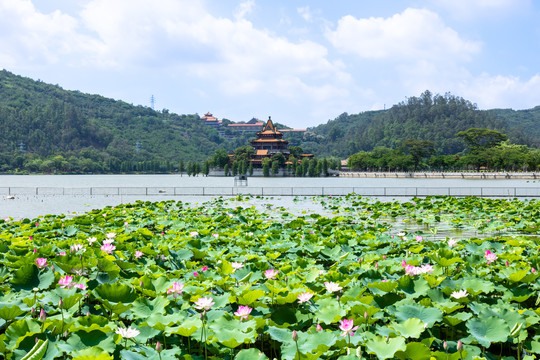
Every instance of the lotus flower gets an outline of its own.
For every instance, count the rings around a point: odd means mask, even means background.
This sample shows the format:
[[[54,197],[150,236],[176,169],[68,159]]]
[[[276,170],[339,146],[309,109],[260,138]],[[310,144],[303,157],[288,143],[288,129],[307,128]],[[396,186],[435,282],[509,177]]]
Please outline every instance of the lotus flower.
[[[455,247],[453,246],[457,245],[457,243],[458,241],[454,239],[449,239],[448,242],[448,246],[451,247]]]
[[[314,294],[310,292],[306,292],[298,295],[298,301],[299,303],[303,303],[308,301],[312,298]]]
[[[177,298],[177,296],[182,294],[182,291],[185,285],[186,284],[181,284],[178,282],[174,282],[172,286],[167,291],[167,295],[173,294],[173,298]]]
[[[140,333],[140,331],[136,329],[130,327],[128,328],[122,328],[120,327],[114,332],[120,335],[124,338],[133,338],[139,335]]]
[[[343,319],[345,320],[340,320],[340,324],[339,328],[344,332],[340,335],[343,336],[348,336],[346,335],[354,336],[354,332],[358,327],[359,326],[354,326],[354,320],[352,319]]]
[[[234,314],[235,316],[239,316],[240,318],[240,320],[248,320],[248,317],[252,310],[253,309],[248,306],[242,306],[242,304]]]
[[[135,253],[135,258],[139,259],[140,258],[144,255],[142,251],[137,250]]]
[[[469,295],[466,290],[461,290],[459,291],[453,291],[450,296],[455,298],[458,299],[465,297],[467,297]]]
[[[66,276],[61,277],[61,278],[58,283],[62,288],[70,288],[75,284],[72,284],[73,278],[73,276],[66,275]]]
[[[210,309],[213,304],[214,306],[213,298],[208,297],[200,297],[195,303],[195,308],[206,311]]]
[[[117,248],[114,245],[110,244],[103,244],[100,249],[108,254],[112,254],[112,252]]]
[[[267,279],[273,279],[277,276],[278,272],[277,270],[273,269],[267,269],[264,274]]]
[[[325,282],[324,284],[326,288],[327,291],[331,293],[339,291],[343,289],[338,283],[332,282]]]
[[[487,261],[488,266],[490,264],[499,258],[493,253],[492,254],[490,250],[486,250],[485,253],[485,258]]]
[[[237,270],[245,266],[241,263],[237,262],[232,262],[231,265],[235,271],[236,270]]]
[[[112,239],[116,237],[116,233],[114,233],[110,232],[112,233],[107,233],[106,236],[108,239]]]
[[[190,234],[190,236],[195,237],[199,234],[198,233],[197,231],[191,231]]]
[[[41,268],[47,267],[47,258],[37,258],[35,261],[38,268],[43,269]]]
[[[83,245],[81,244],[75,244],[71,246],[70,251],[73,252],[77,252],[81,250],[83,251],[85,250]]]
[[[91,246],[96,240],[97,242],[97,238],[95,237],[88,237],[87,240],[90,244]]]

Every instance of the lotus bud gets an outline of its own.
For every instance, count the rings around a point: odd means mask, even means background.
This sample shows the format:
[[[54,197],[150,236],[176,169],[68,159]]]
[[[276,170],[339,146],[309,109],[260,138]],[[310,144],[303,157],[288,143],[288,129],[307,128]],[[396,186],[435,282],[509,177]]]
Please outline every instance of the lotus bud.
[[[460,353],[461,352],[463,351],[463,344],[461,340],[458,340],[457,345],[457,349]]]
[[[389,335],[387,335],[386,339],[386,343],[390,342],[389,341]]]
[[[58,304],[59,308],[61,308],[62,310],[63,306],[63,301],[61,297],[60,298]]]
[[[367,320],[369,316],[366,310],[364,313],[364,318]]]
[[[90,313],[88,312],[87,311],[86,316],[90,316]]]
[[[31,309],[31,316],[34,317],[35,313],[35,309],[33,306]]]
[[[46,319],[46,314],[44,310],[45,309],[41,309],[39,318],[40,320],[40,321],[44,322]]]
[[[376,270],[377,269],[379,268],[378,262],[376,262],[374,266]]]
[[[38,344],[39,340],[36,336],[35,341],[36,344],[37,342]]]
[[[142,279],[140,282],[140,286],[142,289],[144,285]]]
[[[155,348],[158,353],[159,353],[163,350],[163,346],[162,345],[159,341],[157,341],[156,346],[156,348]]]
[[[68,337],[68,333],[67,329],[64,333],[64,337],[67,338]]]
[[[386,255],[384,255],[382,256],[383,260],[386,260]]]
[[[505,263],[506,267],[510,266],[509,265],[509,263],[508,259]]]
[[[446,352],[448,348],[448,345],[446,341],[444,341],[443,344],[443,348]]]
[[[531,271],[534,275],[536,272],[537,271],[533,268],[531,268]]]
[[[292,337],[293,340],[296,341],[297,341],[298,337],[296,330],[293,330]]]
[[[319,333],[320,332],[323,330],[321,325],[319,324],[321,323],[318,323],[316,329]]]

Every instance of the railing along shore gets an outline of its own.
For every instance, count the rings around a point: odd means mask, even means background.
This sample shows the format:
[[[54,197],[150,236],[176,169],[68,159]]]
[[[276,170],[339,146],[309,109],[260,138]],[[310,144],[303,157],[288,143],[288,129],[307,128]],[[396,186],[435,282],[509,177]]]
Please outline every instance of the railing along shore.
[[[8,198],[13,198],[17,196],[138,196],[142,197],[151,196],[233,196],[237,195],[270,196],[343,196],[350,194],[379,197],[402,197],[449,196],[464,197],[468,196],[491,197],[540,197],[540,186],[536,187],[473,187],[469,186],[465,187],[256,187],[239,186],[235,187],[76,187],[0,187],[0,194]]]
[[[373,178],[427,178],[450,179],[533,179],[540,179],[540,173],[534,172],[388,172],[344,171],[339,171],[339,177],[350,177]]]

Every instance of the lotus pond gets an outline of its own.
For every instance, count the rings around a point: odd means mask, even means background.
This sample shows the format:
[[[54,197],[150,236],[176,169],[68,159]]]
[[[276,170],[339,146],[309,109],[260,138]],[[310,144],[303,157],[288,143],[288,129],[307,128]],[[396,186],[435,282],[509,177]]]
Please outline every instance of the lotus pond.
[[[251,207],[250,198],[216,199],[200,205],[173,201],[143,202],[109,207],[78,215],[48,215],[33,219],[0,219],[0,359],[314,359],[524,359],[533,359],[540,354],[539,263],[540,202],[531,200],[433,197],[385,202],[351,195],[344,197],[320,197],[311,199],[325,211],[297,213],[280,206]]]

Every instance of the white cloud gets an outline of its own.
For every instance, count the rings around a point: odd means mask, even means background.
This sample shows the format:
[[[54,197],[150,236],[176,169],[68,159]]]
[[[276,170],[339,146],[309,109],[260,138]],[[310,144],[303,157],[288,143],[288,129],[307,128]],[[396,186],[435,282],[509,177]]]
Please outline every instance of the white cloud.
[[[306,21],[308,22],[312,22],[313,20],[313,14],[309,6],[304,6],[306,7],[301,7],[297,8],[297,11],[300,16]]]
[[[39,64],[60,62],[61,58],[66,56],[86,54],[91,49],[99,48],[100,44],[92,38],[77,32],[78,24],[76,19],[57,10],[49,14],[43,14],[37,11],[30,0],[0,0],[0,44],[3,54],[10,54],[1,58],[5,65],[12,66],[22,63]]]
[[[248,0],[239,4],[234,15],[237,20],[245,18],[246,16],[252,12],[255,5],[255,4],[254,0]]]
[[[402,60],[420,59],[440,61],[444,60],[461,61],[469,60],[471,56],[479,51],[481,47],[480,43],[462,39],[456,31],[445,25],[441,18],[434,12],[424,9],[414,9],[410,8],[389,18],[376,18],[358,19],[350,15],[344,16],[339,21],[335,31],[328,30],[325,37],[339,50],[344,53],[351,53],[363,58],[377,59]]]
[[[488,74],[482,74],[481,76],[467,81],[461,85],[461,90],[465,98],[477,103],[479,107],[483,109],[498,108],[509,108],[520,109],[531,108],[538,105],[538,95],[540,92],[540,74],[536,74],[529,79],[523,80],[518,77],[512,76],[504,76],[500,75],[492,76]]]

